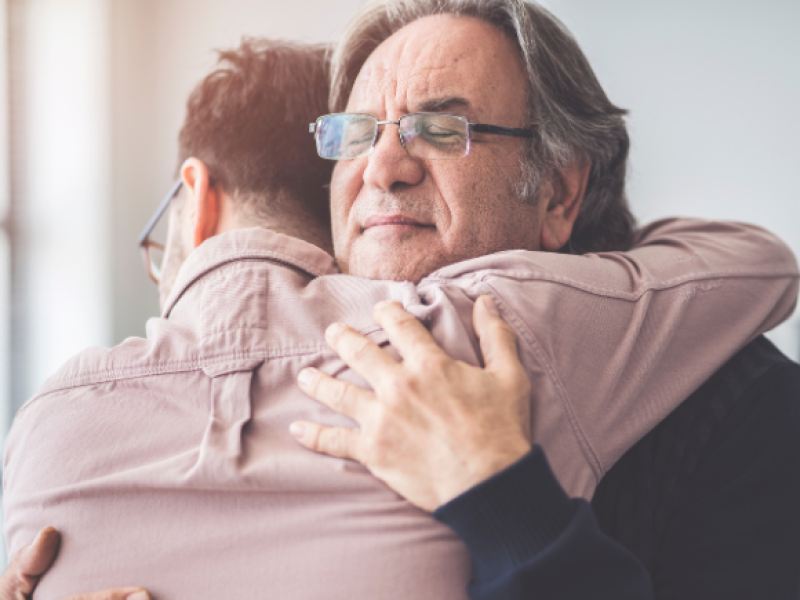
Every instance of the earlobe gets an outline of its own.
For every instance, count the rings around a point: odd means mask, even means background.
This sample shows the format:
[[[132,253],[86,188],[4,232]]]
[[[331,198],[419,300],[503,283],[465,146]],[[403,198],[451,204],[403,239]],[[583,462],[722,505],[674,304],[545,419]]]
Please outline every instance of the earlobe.
[[[588,161],[582,161],[578,163],[552,172],[551,193],[550,197],[542,200],[547,200],[547,209],[544,217],[541,236],[541,248],[546,251],[558,251],[567,243],[583,202],[591,166]]]
[[[191,229],[189,233],[193,249],[197,247],[210,237],[216,235],[220,215],[219,196],[211,181],[207,166],[200,160],[193,157],[186,160],[181,167],[181,174],[189,203],[189,225]]]

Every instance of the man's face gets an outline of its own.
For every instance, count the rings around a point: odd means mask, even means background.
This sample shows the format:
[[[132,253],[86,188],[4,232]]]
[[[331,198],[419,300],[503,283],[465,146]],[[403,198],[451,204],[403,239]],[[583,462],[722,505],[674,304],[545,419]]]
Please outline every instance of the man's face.
[[[506,249],[539,249],[542,218],[546,207],[522,199],[517,192],[520,177],[521,139],[473,133],[469,156],[452,160],[422,160],[409,155],[399,141],[397,126],[389,125],[384,128],[371,154],[357,159],[339,161],[334,170],[331,187],[332,224],[335,255],[343,272],[368,278],[416,281],[444,265]],[[526,125],[526,76],[515,45],[493,26],[468,16],[438,15],[417,20],[381,43],[362,67],[345,110],[372,114],[382,120],[394,120],[410,112],[443,112],[464,115],[472,122],[514,127]]]

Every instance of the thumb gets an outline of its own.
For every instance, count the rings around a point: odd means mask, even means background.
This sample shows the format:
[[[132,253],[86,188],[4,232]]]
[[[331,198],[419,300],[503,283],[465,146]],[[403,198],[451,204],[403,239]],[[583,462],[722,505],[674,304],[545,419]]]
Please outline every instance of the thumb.
[[[485,370],[501,377],[516,377],[521,373],[524,377],[524,370],[519,360],[515,332],[500,316],[495,303],[490,296],[484,295],[479,298],[475,305],[473,313],[473,326],[479,339],[481,351],[484,359]]]
[[[60,534],[54,527],[46,527],[39,532],[33,543],[21,549],[11,562],[17,566],[21,573],[31,576],[39,576],[45,572],[51,565],[57,553],[60,541]]]
[[[4,573],[0,577],[0,600],[17,600],[28,597],[32,592],[39,578],[51,565],[57,553],[60,539],[60,534],[53,527],[47,527],[38,534],[33,543],[23,548],[13,557]]]

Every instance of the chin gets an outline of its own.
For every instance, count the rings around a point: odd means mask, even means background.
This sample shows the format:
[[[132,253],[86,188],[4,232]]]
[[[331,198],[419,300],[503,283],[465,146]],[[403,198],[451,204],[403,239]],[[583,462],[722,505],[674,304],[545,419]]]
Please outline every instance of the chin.
[[[399,240],[395,239],[391,245],[382,239],[379,244],[373,239],[368,237],[356,240],[350,247],[346,257],[338,256],[341,269],[348,274],[368,279],[418,282],[434,271],[453,262],[440,241],[429,236],[423,239],[417,235]]]
[[[352,261],[349,266],[348,274],[364,278],[379,280],[408,281],[416,284],[423,278],[448,263],[437,261],[432,261],[427,257],[414,261],[407,261],[395,255],[390,257],[383,257],[377,256],[367,257],[363,260]]]

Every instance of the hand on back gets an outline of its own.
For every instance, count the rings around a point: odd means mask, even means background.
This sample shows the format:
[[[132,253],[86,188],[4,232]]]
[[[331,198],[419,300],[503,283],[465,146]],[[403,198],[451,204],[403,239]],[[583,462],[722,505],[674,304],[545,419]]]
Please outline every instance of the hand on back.
[[[335,428],[309,422],[293,423],[290,431],[304,445],[313,450],[338,457],[357,460],[398,493],[424,510],[433,510],[515,462],[529,451],[530,384],[517,355],[515,332],[499,316],[492,300],[484,295],[476,303],[472,319],[485,361],[485,368],[474,367],[450,358],[436,343],[422,324],[394,302],[378,303],[373,315],[403,359],[399,363],[381,348],[346,325],[333,324],[325,334],[331,347],[374,388],[373,392],[333,378],[315,369],[304,369],[299,378],[301,388],[312,397],[357,421],[359,429]]]

